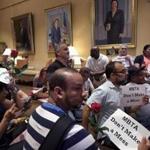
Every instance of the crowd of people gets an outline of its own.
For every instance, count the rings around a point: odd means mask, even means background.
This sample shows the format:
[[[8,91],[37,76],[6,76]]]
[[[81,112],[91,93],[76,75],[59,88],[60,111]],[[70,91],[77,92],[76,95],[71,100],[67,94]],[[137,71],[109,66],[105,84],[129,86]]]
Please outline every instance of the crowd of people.
[[[78,69],[80,70],[74,69],[70,63],[68,46],[64,43],[62,43],[56,47],[55,55],[56,59],[47,67],[42,68],[40,72],[35,77],[33,81],[33,87],[39,89],[36,99],[41,98],[46,100],[34,110],[29,119],[27,128],[23,134],[23,139],[22,149],[31,150],[35,150],[42,149],[43,145],[46,144],[46,140],[52,132],[54,127],[64,116],[72,120],[73,122],[65,135],[61,136],[61,142],[56,145],[64,149],[81,150],[86,149],[93,150],[100,149],[101,145],[96,142],[97,137],[101,137],[101,133],[93,137],[92,132],[89,126],[89,117],[91,113],[91,105],[95,102],[103,106],[99,113],[99,124],[100,126],[119,108],[130,115],[134,112],[136,120],[149,130],[150,128],[150,115],[149,95],[144,95],[141,100],[142,102],[140,105],[127,108],[122,107],[122,87],[125,86],[137,85],[144,86],[147,94],[149,91],[149,83],[150,45],[144,46],[143,55],[138,56],[134,59],[127,53],[128,47],[125,45],[120,45],[119,54],[113,60],[109,60],[107,56],[101,53],[98,47],[91,48],[91,53],[87,60],[85,67]],[[16,85],[9,69],[2,63],[0,69],[0,139],[2,139],[6,132],[12,120],[16,119],[18,112],[22,112],[26,104],[29,100],[29,96],[20,89]],[[148,150],[149,146],[149,140],[143,136],[137,150]],[[106,140],[110,142],[108,146],[118,149],[111,141],[108,136]],[[62,124],[58,127],[62,128],[67,125],[64,122],[64,126]],[[59,135],[55,134],[56,138]]]

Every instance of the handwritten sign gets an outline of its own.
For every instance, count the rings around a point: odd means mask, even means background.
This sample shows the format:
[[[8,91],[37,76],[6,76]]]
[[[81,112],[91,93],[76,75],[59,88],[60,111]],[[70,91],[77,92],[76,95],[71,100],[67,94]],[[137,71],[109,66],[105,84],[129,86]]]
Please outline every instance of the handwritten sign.
[[[143,136],[148,137],[150,136],[150,132],[144,127],[140,124],[134,119],[130,116],[121,110],[119,109],[117,109],[108,119],[102,126],[102,127],[104,126],[108,128],[110,130],[104,132],[108,135],[110,139],[119,149],[124,150],[137,150],[138,144],[141,140]]]
[[[122,86],[122,98],[121,102],[124,107],[127,106],[125,107],[129,106],[133,106],[142,104],[142,100],[143,98],[146,94],[146,89],[144,85],[143,86],[135,84],[132,85]]]

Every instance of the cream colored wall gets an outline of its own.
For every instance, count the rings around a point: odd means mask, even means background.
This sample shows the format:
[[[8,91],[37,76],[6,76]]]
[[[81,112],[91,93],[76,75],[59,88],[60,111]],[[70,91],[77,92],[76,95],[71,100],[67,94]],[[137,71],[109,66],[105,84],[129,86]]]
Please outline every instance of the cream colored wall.
[[[89,50],[92,45],[91,34],[92,36],[92,29],[91,10],[92,0],[37,0],[1,0],[0,3],[0,40],[7,42],[8,46],[12,48],[13,48],[12,32],[11,27],[11,17],[17,16],[25,13],[32,12],[34,19],[35,49],[35,55],[30,56],[30,65],[34,66],[37,69],[39,69],[45,65],[45,63],[50,59],[48,58],[54,57],[54,54],[50,54],[48,55],[47,51],[46,22],[46,15],[44,10],[50,8],[51,8],[67,3],[71,3],[72,9],[72,21],[73,41],[73,45],[79,52],[82,57],[86,58],[89,54]],[[150,14],[149,16],[150,4],[145,0],[138,0],[138,7],[137,30],[137,47],[135,52],[135,49],[131,49],[129,53],[133,55],[138,54],[140,54],[144,45],[150,41],[149,31],[150,21]]]
[[[140,52],[143,50],[143,46],[148,43],[149,45],[150,43],[150,12],[149,14],[150,10],[150,0],[148,3],[148,0],[138,0],[138,18],[137,23],[138,21],[137,26],[137,49],[136,54],[142,53]]]

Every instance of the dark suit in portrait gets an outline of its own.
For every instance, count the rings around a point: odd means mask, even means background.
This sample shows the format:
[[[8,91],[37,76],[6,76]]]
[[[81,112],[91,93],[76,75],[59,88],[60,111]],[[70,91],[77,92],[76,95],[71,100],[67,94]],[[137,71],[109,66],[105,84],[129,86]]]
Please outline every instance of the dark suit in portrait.
[[[116,13],[113,16],[112,11],[109,11],[107,14],[106,19],[104,25],[105,29],[107,32],[107,44],[113,44],[122,43],[121,39],[120,34],[123,33],[124,27],[124,14],[123,10],[117,9]]]
[[[57,29],[54,25],[51,30],[51,40],[54,47],[55,45],[60,43],[61,39],[61,34],[60,27],[57,27]]]
[[[27,50],[31,50],[31,46],[29,37],[27,28],[25,27],[21,27],[20,32],[20,39],[21,47]]]
[[[18,24],[17,23],[15,27],[16,29],[15,28],[16,34],[15,32],[16,36],[16,40],[17,44],[16,47],[17,49],[21,49],[29,51],[31,50],[31,44],[29,32],[31,31],[28,30],[28,26],[27,23],[23,20],[24,21],[20,21]]]

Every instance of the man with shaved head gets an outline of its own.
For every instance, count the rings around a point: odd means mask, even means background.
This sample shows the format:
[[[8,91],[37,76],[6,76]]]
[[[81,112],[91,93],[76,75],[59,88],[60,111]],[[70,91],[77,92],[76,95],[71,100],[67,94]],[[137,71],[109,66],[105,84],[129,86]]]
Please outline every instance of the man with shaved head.
[[[83,80],[81,76],[76,70],[68,68],[57,69],[50,77],[49,82],[49,95],[50,95],[49,99],[47,103],[44,103],[35,110],[29,120],[29,124],[26,132],[25,137],[24,149],[29,149],[38,150],[43,143],[45,144],[44,141],[49,132],[52,128],[52,127],[61,116],[65,115],[69,117],[67,114],[68,111],[82,103],[83,97],[82,98],[83,94],[82,88],[83,84]],[[77,124],[74,124],[64,138],[61,147],[62,150],[72,149],[73,150],[85,150],[83,149],[95,150],[97,149],[94,138],[81,126]]]

